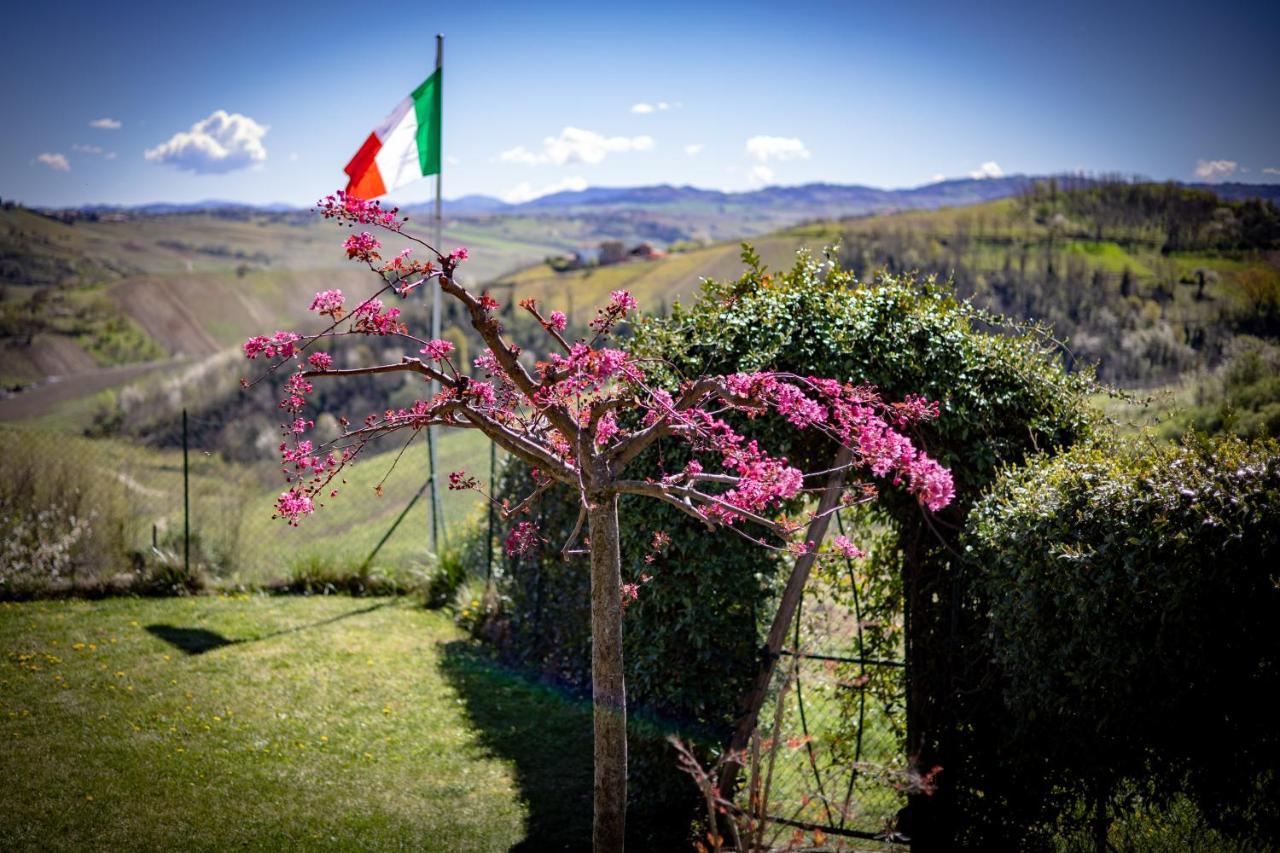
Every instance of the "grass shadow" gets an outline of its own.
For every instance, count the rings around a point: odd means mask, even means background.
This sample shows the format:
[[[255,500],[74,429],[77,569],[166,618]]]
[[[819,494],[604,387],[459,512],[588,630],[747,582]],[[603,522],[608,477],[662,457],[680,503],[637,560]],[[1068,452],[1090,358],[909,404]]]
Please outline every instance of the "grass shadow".
[[[222,647],[256,642],[313,629],[391,606],[392,602],[381,602],[306,624],[274,631],[250,638],[230,639],[216,632],[201,628],[188,628],[162,624],[147,625],[145,629],[154,636],[168,643],[188,655],[199,655]]]
[[[162,624],[153,624],[145,626],[148,632],[178,649],[187,655],[199,655],[217,648],[238,643],[215,632],[200,628],[185,628]]]
[[[465,703],[468,716],[480,731],[482,747],[514,764],[517,783],[529,810],[526,839],[512,849],[526,853],[545,850],[590,850],[591,842],[593,777],[592,766],[592,718],[590,702],[540,682],[496,662],[463,640],[441,645],[441,670]]]

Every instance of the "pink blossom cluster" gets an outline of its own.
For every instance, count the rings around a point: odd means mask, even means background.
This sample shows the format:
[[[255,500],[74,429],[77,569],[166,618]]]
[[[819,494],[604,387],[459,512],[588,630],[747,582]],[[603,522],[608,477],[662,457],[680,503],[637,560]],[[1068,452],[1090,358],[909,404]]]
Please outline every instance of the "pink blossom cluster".
[[[429,341],[419,352],[434,360],[439,361],[445,358],[449,353],[454,351],[455,346],[452,342],[441,339],[437,339]]]
[[[473,475],[468,475],[463,469],[449,473],[448,477],[449,483],[448,488],[451,490],[478,490],[480,486],[478,479]]]
[[[898,432],[889,422],[901,427],[938,417],[939,406],[921,397],[910,397],[904,404],[886,405],[868,388],[843,384],[835,380],[809,377],[791,383],[772,373],[734,374],[725,379],[726,388],[746,406],[763,405],[771,408],[797,427],[816,427],[858,452],[857,463],[879,477],[891,477],[895,484],[904,485],[931,510],[936,511],[949,504],[955,496],[951,473],[916,448],[908,437]],[[816,394],[817,400],[806,393],[805,388]]]
[[[308,358],[308,363],[314,370],[325,371],[332,369],[333,360],[329,353],[317,351],[311,354]]]
[[[381,247],[381,243],[368,231],[350,235],[346,240],[343,247],[347,253],[348,259],[357,259],[368,262],[381,259],[376,250]]]
[[[612,291],[610,302],[603,308],[598,311],[596,317],[590,322],[590,328],[600,335],[606,334],[621,320],[625,318],[627,314],[637,309],[638,303],[628,291],[622,290]]]
[[[277,331],[271,337],[263,336],[255,336],[246,341],[242,348],[248,359],[254,359],[259,355],[263,355],[269,358],[279,357],[283,359],[292,357],[296,350],[296,342],[300,340],[300,336],[294,333],[285,331]]]
[[[333,317],[336,321],[342,316],[345,299],[343,292],[339,289],[331,289],[316,293],[309,310]]]
[[[567,318],[564,312],[558,311],[553,311],[549,313],[548,322],[548,327],[558,332],[563,332],[567,326]]]
[[[833,551],[847,558],[856,559],[864,558],[865,554],[854,545],[852,541],[845,536],[841,535],[836,535],[832,540]]]
[[[595,444],[599,446],[603,446],[607,445],[617,436],[620,431],[616,418],[616,413],[610,410],[599,418],[596,425]]]
[[[354,322],[352,327],[355,331],[368,334],[385,335],[398,334],[405,331],[404,325],[399,319],[401,312],[398,308],[385,308],[381,300],[375,298],[367,300],[356,308],[353,313]]]
[[[306,403],[305,396],[313,391],[313,386],[301,372],[294,372],[285,382],[285,394],[279,406],[292,414],[298,414]]]
[[[512,556],[525,554],[537,545],[538,537],[538,531],[536,525],[529,521],[522,521],[515,524],[504,540],[504,548],[507,554]]]
[[[467,248],[463,247],[457,247],[448,255],[448,259],[455,267],[457,263],[468,260],[469,255]]]
[[[301,516],[313,514],[314,504],[312,498],[299,489],[295,488],[280,494],[275,505],[276,515],[287,520],[289,524],[296,527]]]
[[[566,374],[570,380],[586,379],[597,388],[600,383],[615,377],[638,383],[644,379],[644,373],[629,354],[622,350],[607,348],[596,349],[581,341],[573,344],[567,357],[552,353],[549,362],[550,366]],[[587,389],[576,381],[574,392],[579,393]]]
[[[395,231],[401,231],[403,221],[407,221],[407,216],[403,220],[398,217],[399,208],[384,211],[379,201],[368,201],[338,190],[335,194],[327,196],[317,203],[317,207],[325,219],[334,219],[351,224],[362,224],[373,225]]]

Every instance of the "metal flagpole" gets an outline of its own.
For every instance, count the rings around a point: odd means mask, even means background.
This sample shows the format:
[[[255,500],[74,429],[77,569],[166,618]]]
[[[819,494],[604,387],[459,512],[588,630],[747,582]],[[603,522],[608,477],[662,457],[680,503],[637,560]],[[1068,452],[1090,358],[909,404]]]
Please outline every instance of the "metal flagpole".
[[[438,554],[440,542],[439,520],[443,517],[440,508],[440,495],[438,487],[435,433],[434,427],[427,427],[431,507],[431,541],[432,551]],[[440,163],[436,175],[434,222],[434,245],[438,251],[443,251],[442,236],[442,172],[444,159],[441,152]],[[432,288],[431,340],[440,339],[441,289],[437,286]],[[443,44],[443,34],[436,34],[436,56],[435,68],[438,73],[442,66]],[[432,380],[429,390],[433,398],[439,390],[439,384]],[[440,88],[439,97],[442,105],[443,84],[442,75],[437,84]],[[441,145],[444,139],[441,127]]]

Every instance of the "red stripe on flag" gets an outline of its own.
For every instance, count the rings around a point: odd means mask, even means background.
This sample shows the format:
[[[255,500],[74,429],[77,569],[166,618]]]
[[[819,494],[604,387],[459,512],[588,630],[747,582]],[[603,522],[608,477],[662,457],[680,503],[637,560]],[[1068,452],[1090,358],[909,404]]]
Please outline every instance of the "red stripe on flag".
[[[343,171],[350,176],[346,192],[362,199],[370,199],[386,194],[386,189],[375,162],[375,157],[383,145],[374,132],[372,132]]]

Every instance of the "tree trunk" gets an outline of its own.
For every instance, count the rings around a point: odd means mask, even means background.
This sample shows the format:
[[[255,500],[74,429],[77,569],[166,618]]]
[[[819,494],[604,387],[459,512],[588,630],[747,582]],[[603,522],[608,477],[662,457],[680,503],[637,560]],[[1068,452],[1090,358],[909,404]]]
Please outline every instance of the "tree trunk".
[[[623,663],[621,581],[617,493],[591,495],[588,510],[591,566],[592,676],[594,727],[594,802],[593,847],[595,853],[620,853],[624,848],[627,783],[626,699]]]

